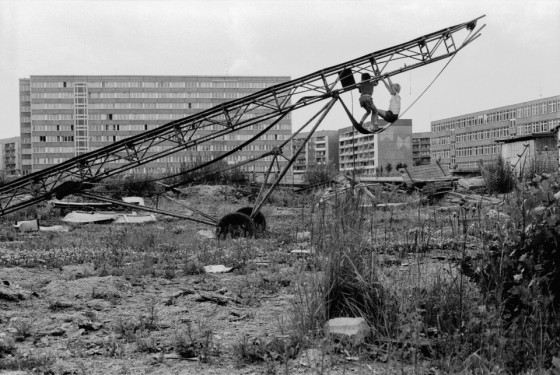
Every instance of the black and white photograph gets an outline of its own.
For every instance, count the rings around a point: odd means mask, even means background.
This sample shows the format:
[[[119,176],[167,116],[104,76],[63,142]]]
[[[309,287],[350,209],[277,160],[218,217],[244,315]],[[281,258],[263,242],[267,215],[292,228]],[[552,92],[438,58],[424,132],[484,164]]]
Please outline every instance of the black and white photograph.
[[[105,375],[109,374],[316,375],[376,374],[413,375],[560,375],[560,0],[0,0],[0,374]]]

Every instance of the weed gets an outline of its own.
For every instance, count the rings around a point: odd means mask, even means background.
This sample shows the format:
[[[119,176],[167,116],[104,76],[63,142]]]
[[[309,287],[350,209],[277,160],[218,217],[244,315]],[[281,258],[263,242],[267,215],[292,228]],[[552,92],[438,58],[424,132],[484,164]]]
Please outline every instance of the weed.
[[[122,357],[124,353],[124,349],[123,347],[116,338],[114,334],[111,334],[108,338],[106,342],[106,346],[107,354],[110,357]]]
[[[23,341],[27,338],[31,337],[34,333],[35,330],[33,325],[29,319],[18,318],[11,322],[12,327],[16,329],[15,337],[16,341]]]
[[[5,355],[7,354],[11,354],[15,353],[16,349],[15,342],[13,338],[5,333],[0,333],[0,358]]]
[[[202,264],[195,260],[189,260],[184,264],[183,271],[185,275],[195,275],[205,273],[204,267]]]
[[[502,157],[498,157],[494,162],[488,165],[487,170],[485,174],[486,186],[489,193],[509,193],[516,186],[516,182],[513,169]]]
[[[233,344],[233,351],[239,365],[264,362],[268,364],[266,367],[271,369],[275,367],[271,362],[276,361],[281,361],[287,365],[289,359],[296,358],[303,346],[300,338],[290,336],[288,337],[274,337],[266,341],[265,337],[259,337],[250,339],[244,334],[239,341]]]
[[[126,320],[119,316],[113,326],[114,331],[126,342],[131,343],[136,340],[136,332],[142,328],[138,324],[131,320]]]
[[[29,370],[38,373],[49,373],[51,366],[55,363],[55,359],[52,355],[45,353],[17,353],[14,355],[8,355],[4,357],[0,357],[0,370],[11,370],[16,371]]]
[[[196,328],[195,328],[191,322],[187,322],[186,328],[182,329],[176,329],[174,335],[173,346],[178,354],[186,358],[197,358],[202,362],[209,362],[211,357],[218,357],[220,354],[220,349],[218,345],[214,343],[213,337],[214,337],[212,329],[200,322]]]
[[[261,362],[265,361],[269,355],[265,342],[262,338],[255,338],[251,340],[247,336],[243,335],[240,341],[233,345],[233,350],[235,358],[237,358],[239,364],[247,364]]]
[[[161,347],[159,342],[154,336],[150,334],[145,331],[140,331],[137,336],[135,341],[136,343],[137,350],[140,352],[152,353],[156,353],[161,351]]]

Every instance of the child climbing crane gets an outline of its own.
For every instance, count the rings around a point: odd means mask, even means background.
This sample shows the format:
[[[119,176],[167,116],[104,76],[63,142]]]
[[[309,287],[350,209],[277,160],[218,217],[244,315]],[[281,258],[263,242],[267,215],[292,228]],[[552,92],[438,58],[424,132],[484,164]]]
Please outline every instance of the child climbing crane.
[[[374,88],[377,84],[377,81],[370,81],[371,77],[369,73],[363,73],[361,76],[361,82],[358,86],[358,90],[361,95],[359,99],[360,106],[364,108],[366,111],[360,122],[360,127],[369,115],[371,112],[371,123],[374,127],[374,131],[378,129],[377,113],[377,109],[373,103],[372,97]]]
[[[377,110],[378,115],[390,124],[395,122],[398,118],[400,112],[401,106],[401,98],[399,94],[401,90],[400,84],[396,83],[392,83],[391,79],[387,76],[387,82],[382,78],[381,78],[384,84],[391,95],[390,103],[388,111],[381,110]],[[377,128],[377,117],[374,122],[374,128],[378,129]]]

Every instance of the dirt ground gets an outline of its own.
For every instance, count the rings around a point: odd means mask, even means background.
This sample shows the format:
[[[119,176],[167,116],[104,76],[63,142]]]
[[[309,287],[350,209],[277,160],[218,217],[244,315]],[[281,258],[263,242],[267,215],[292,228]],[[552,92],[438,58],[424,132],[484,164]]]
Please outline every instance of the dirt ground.
[[[121,231],[110,225],[89,225],[72,228],[69,232],[53,233],[41,232],[18,234],[13,241],[0,243],[0,259],[4,265],[0,269],[0,355],[5,370],[24,373],[79,374],[344,374],[438,373],[426,363],[412,365],[395,362],[382,356],[383,360],[373,360],[356,352],[326,350],[319,342],[292,357],[270,346],[270,342],[286,343],[290,333],[297,279],[306,273],[302,271],[306,256],[290,254],[293,249],[310,249],[300,207],[285,207],[281,204],[264,207],[270,229],[268,237],[255,240],[240,239],[221,241],[207,237],[209,226],[176,219],[141,225],[125,230],[126,240],[154,232],[158,243],[177,234],[180,238],[173,248],[188,249],[195,246],[212,254],[227,249],[252,249],[250,257],[243,258],[244,265],[226,273],[188,273],[201,265],[176,264],[171,273],[161,273],[152,267],[152,274],[127,272],[139,258],[124,256],[121,268],[126,272],[115,272],[100,266],[99,257],[80,257],[75,254],[109,254],[118,244],[106,242]],[[202,189],[192,193],[191,202],[203,209],[206,203],[217,216],[248,203],[224,195],[223,207],[218,209]],[[418,278],[417,272],[425,276],[436,261],[427,258],[413,266],[415,259],[395,261],[386,275],[402,270],[411,278]],[[268,358],[247,360],[252,352]],[[212,199],[222,201],[222,196],[214,191]],[[28,257],[16,267],[18,257]],[[58,224],[54,217],[50,224]]]

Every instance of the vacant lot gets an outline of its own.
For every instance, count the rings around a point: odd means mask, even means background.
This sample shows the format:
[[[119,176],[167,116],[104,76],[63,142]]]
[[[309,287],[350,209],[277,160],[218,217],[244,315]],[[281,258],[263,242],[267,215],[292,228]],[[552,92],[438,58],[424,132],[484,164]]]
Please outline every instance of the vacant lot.
[[[505,303],[495,291],[491,259],[506,247],[506,240],[499,240],[501,217],[513,214],[502,206],[494,207],[446,201],[428,205],[420,197],[382,189],[374,190],[375,200],[348,191],[321,202],[319,193],[302,195],[279,191],[263,209],[268,225],[265,236],[221,240],[210,238],[215,229],[206,225],[158,216],[158,222],[138,225],[89,224],[71,227],[68,232],[48,232],[14,233],[10,222],[3,223],[0,259],[0,369],[57,374],[221,374],[466,373],[510,373],[525,367],[549,368],[556,340],[541,338],[549,332],[529,325],[519,326],[510,320],[503,324]],[[219,217],[251,204],[243,198],[219,188],[198,188],[181,198],[181,203]],[[328,319],[341,316],[364,317],[371,328],[365,341],[355,342],[325,335],[324,325]],[[64,224],[53,210],[40,206],[44,225]],[[206,273],[203,266],[222,265],[232,269],[224,273]],[[164,209],[185,210],[181,206],[167,202]],[[533,336],[539,337],[546,348],[534,346]],[[404,203],[397,206],[376,206],[390,201]]]

